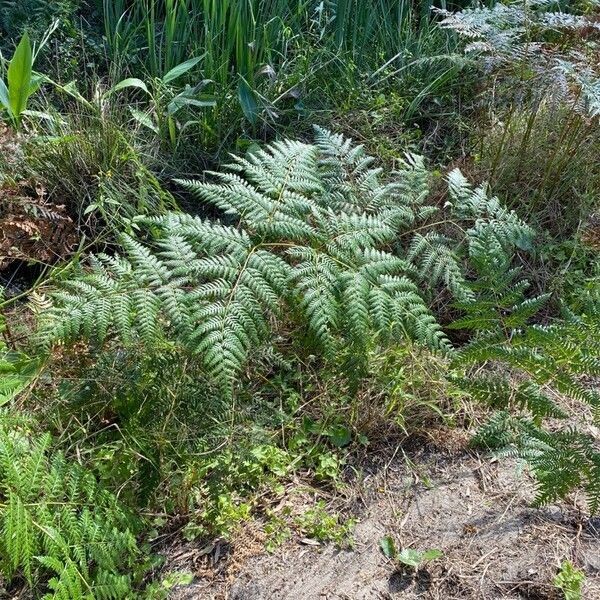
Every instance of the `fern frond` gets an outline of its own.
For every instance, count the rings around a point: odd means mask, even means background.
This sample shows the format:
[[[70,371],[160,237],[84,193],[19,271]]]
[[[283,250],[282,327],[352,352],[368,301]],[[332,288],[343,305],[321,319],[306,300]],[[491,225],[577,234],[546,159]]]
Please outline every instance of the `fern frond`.
[[[0,508],[0,571],[9,580],[21,575],[32,588],[45,580],[50,591],[43,598],[56,600],[103,596],[118,599],[130,598],[132,593],[130,572],[139,556],[135,538],[137,526],[134,519],[127,515],[114,496],[99,487],[93,476],[78,465],[68,463],[62,454],[52,452],[50,435],[45,434],[37,438],[22,429],[10,429],[3,425],[0,429],[0,491],[7,502]]]
[[[368,339],[395,340],[407,335],[435,349],[448,349],[449,343],[418,288],[418,265],[390,251],[400,231],[431,211],[422,206],[428,194],[429,175],[420,156],[408,155],[394,181],[382,182],[382,170],[373,166],[373,159],[347,139],[317,128],[315,145],[283,140],[251,155],[233,159],[229,172],[213,175],[217,182],[178,182],[198,198],[239,219],[236,227],[175,213],[135,221],[139,229],[148,235],[122,237],[123,256],[98,255],[90,261],[90,269],[67,281],[53,295],[55,305],[41,316],[40,336],[46,345],[83,338],[99,345],[114,334],[127,344],[141,342],[147,345],[179,344],[203,362],[207,373],[231,396],[233,383],[254,349],[271,342],[273,329],[286,313],[301,320],[301,326],[325,356],[333,358],[335,349],[350,344],[366,360]],[[443,279],[458,292],[462,279],[449,254],[445,271],[431,264],[433,279]]]

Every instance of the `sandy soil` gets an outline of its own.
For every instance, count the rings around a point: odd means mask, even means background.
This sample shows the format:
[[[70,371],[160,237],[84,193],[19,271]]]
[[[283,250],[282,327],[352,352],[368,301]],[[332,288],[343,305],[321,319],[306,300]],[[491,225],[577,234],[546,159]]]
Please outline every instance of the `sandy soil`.
[[[586,573],[584,600],[600,600],[600,519],[589,519],[582,510],[580,499],[540,509],[530,507],[535,487],[528,474],[514,461],[499,461],[473,453],[463,448],[453,451],[414,443],[411,449],[398,447],[381,453],[367,465],[361,465],[360,474],[352,484],[346,508],[358,517],[354,548],[340,551],[331,546],[310,546],[300,538],[290,540],[271,554],[264,552],[260,523],[249,524],[229,545],[218,544],[202,548],[194,544],[182,545],[170,550],[167,567],[173,570],[190,570],[196,574],[195,582],[172,592],[173,599],[282,600],[460,599],[505,600],[527,599],[550,600],[561,599],[551,582],[562,560],[569,559]],[[380,551],[380,540],[387,535],[393,536],[399,546],[421,549],[439,548],[444,555],[415,574],[401,570]],[[290,502],[299,501],[291,487]]]

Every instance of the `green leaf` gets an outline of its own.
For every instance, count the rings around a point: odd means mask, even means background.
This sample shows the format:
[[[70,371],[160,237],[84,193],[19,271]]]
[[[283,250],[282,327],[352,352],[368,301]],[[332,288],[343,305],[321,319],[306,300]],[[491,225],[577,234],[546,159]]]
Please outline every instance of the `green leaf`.
[[[29,91],[29,96],[36,92],[44,81],[46,81],[46,76],[34,72],[31,77]]]
[[[414,549],[408,548],[404,548],[401,552],[397,554],[396,558],[401,562],[406,565],[414,568],[418,568],[422,560],[422,554],[418,551]]]
[[[8,88],[2,79],[0,79],[0,103],[7,111],[12,118],[13,115],[12,110],[10,104]]]
[[[380,540],[380,545],[381,549],[386,557],[393,560],[396,556],[396,549],[394,539],[390,536],[386,536]]]
[[[53,115],[42,111],[30,110],[24,110],[22,114],[30,117],[47,121],[54,124],[61,124],[65,121],[58,115]]]
[[[31,87],[33,58],[31,45],[28,34],[26,32],[21,39],[10,62],[8,70],[8,83],[9,101],[13,116],[16,118],[25,110],[30,93]]]
[[[569,560],[563,561],[559,572],[553,580],[553,583],[555,587],[563,592],[565,600],[582,600],[582,589],[585,578],[585,574],[580,570],[575,568]]]
[[[402,563],[416,569],[424,562],[429,562],[442,556],[443,554],[439,549],[431,549],[423,552],[410,548],[405,548],[395,557]]]
[[[130,107],[130,112],[135,120],[158,135],[159,133],[159,129],[154,123],[150,115],[139,110],[134,108]]]
[[[167,111],[169,115],[173,115],[183,107],[186,106],[192,106],[202,108],[209,107],[213,107],[217,104],[215,100],[201,100],[187,97],[181,94],[173,99],[168,105]]]
[[[97,204],[93,203],[91,204],[89,204],[85,209],[83,213],[84,216],[89,214],[97,210],[98,206]]]
[[[61,91],[65,93],[73,98],[85,106],[92,107],[91,103],[87,101],[85,97],[78,91],[77,86],[77,82],[74,80],[62,86],[56,83],[53,84]]]
[[[188,585],[192,583],[194,579],[194,574],[187,572],[171,572],[166,575],[162,582],[162,587],[169,590],[177,586],[183,586]]]
[[[443,556],[443,552],[441,550],[437,549],[431,549],[422,553],[422,561],[426,561],[428,562],[434,560]]]
[[[127,88],[137,88],[142,90],[149,95],[149,91],[145,83],[141,80],[137,78],[128,78],[121,81],[116,84],[105,93],[103,97],[106,97],[113,93],[121,90]]]
[[[238,89],[238,94],[241,107],[246,118],[252,125],[256,124],[259,113],[259,108],[256,93],[250,87],[244,78],[240,78],[240,81]]]
[[[168,83],[178,78],[187,72],[195,66],[204,56],[192,58],[176,66],[167,72],[162,79],[163,83]]]
[[[352,438],[352,434],[350,430],[346,427],[342,425],[339,425],[332,428],[330,434],[330,438],[332,443],[336,446],[341,448],[347,446],[350,442]]]

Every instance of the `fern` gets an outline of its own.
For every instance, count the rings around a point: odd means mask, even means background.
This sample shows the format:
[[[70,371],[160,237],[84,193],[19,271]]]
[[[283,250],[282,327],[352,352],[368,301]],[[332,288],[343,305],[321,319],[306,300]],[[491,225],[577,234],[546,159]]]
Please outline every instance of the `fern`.
[[[553,0],[526,0],[525,2],[513,0],[502,4],[495,4],[489,7],[474,7],[452,13],[446,10],[436,10],[443,17],[440,23],[441,27],[455,31],[469,41],[465,51],[472,53],[484,53],[496,62],[507,62],[526,59],[531,61],[533,57],[543,58],[543,34],[561,32],[567,33],[588,28],[598,28],[596,23],[590,18],[565,12],[551,12],[546,9],[557,6]]]
[[[545,430],[534,421],[526,417],[519,417],[507,411],[502,411],[495,414],[473,439],[476,444],[494,449],[503,456],[513,456],[526,459],[537,479],[537,492],[534,504],[538,506],[550,503],[565,497],[574,490],[582,488],[586,494],[590,511],[595,514],[600,508],[600,452],[591,437],[572,430],[554,432]]]
[[[0,512],[0,570],[9,581],[20,575],[32,587],[40,587],[45,581],[49,591],[44,595],[44,599],[121,598],[131,597],[132,571],[139,556],[134,535],[136,524],[120,505],[114,496],[100,488],[92,475],[77,465],[69,463],[61,453],[52,453],[50,435],[34,436],[25,423],[11,427],[5,423],[0,429],[0,492],[4,500]]]
[[[127,342],[137,338],[149,343],[175,339],[203,359],[210,373],[227,388],[247,359],[251,349],[269,340],[273,320],[293,311],[306,327],[309,337],[326,356],[333,356],[340,344],[355,346],[357,356],[364,356],[367,340],[374,335],[386,341],[405,334],[433,348],[448,348],[448,343],[430,312],[419,286],[424,280],[433,288],[444,283],[456,299],[467,302],[474,298],[465,275],[464,260],[506,263],[514,246],[524,247],[532,232],[514,214],[502,208],[496,198],[488,197],[484,187],[473,190],[457,170],[449,176],[450,203],[455,217],[471,227],[458,243],[465,252],[454,252],[457,241],[433,232],[415,235],[405,256],[391,250],[397,236],[430,217],[435,208],[426,204],[429,193],[429,175],[420,156],[409,155],[391,181],[381,182],[381,170],[372,166],[373,159],[347,139],[317,128],[315,145],[284,140],[244,158],[236,157],[226,173],[213,174],[218,183],[178,182],[200,201],[212,204],[239,221],[236,227],[179,214],[138,222],[149,232],[149,241],[122,236],[126,257],[97,256],[92,262],[92,271],[64,284],[63,289],[54,293],[55,308],[44,315],[43,338],[47,343],[84,337],[101,343],[112,330]],[[483,256],[488,246],[493,258]]]
[[[595,64],[572,40],[579,35],[585,37],[591,31],[599,29],[598,23],[590,16],[568,13],[579,8],[575,5],[568,6],[565,10],[557,10],[557,3],[546,0],[516,0],[504,3],[497,3],[492,6],[469,8],[454,12],[443,10],[436,11],[441,15],[440,27],[454,31],[466,40],[465,53],[482,61],[486,71],[502,69],[519,77],[517,87],[522,95],[523,86],[531,88],[536,94],[549,95],[553,101],[565,100],[584,114],[594,117],[598,116],[600,109],[600,83],[595,73]]]
[[[397,244],[400,236],[431,227],[427,219],[438,209],[428,204],[430,178],[422,157],[407,155],[399,170],[387,181],[364,150],[344,137],[316,127],[315,144],[283,140],[245,157],[235,157],[227,172],[211,174],[216,182],[178,181],[196,200],[216,207],[237,223],[230,225],[175,213],[136,222],[143,233],[136,238],[122,235],[123,256],[97,255],[86,269],[53,292],[53,308],[41,314],[41,338],[46,345],[84,338],[100,345],[113,334],[127,344],[180,345],[200,360],[226,396],[230,396],[237,376],[257,347],[272,345],[279,331],[301,330],[311,349],[334,361],[345,346],[354,362],[345,371],[355,380],[365,373],[370,343],[393,344],[406,336],[437,351],[451,349],[448,340],[428,307],[430,296],[443,285],[455,300],[469,308],[470,318],[487,319],[495,326],[500,317],[480,312],[487,306],[476,290],[485,281],[498,282],[511,263],[515,250],[529,250],[534,231],[482,187],[473,188],[457,169],[448,175],[448,220],[454,223],[455,236],[432,231],[415,233],[407,247]],[[514,293],[506,292],[504,303],[496,301],[503,315],[508,302],[514,303],[514,322],[533,312],[537,305],[517,306],[519,283]],[[294,328],[284,326],[291,318]]]
[[[469,264],[476,274],[472,280],[459,280],[458,285],[467,287],[468,293],[454,306],[464,313],[447,328],[469,330],[472,340],[453,354],[451,382],[470,397],[498,411],[474,438],[476,443],[502,450],[504,454],[518,455],[528,461],[538,481],[537,503],[542,504],[563,497],[573,490],[582,487],[587,493],[590,509],[595,512],[600,506],[600,450],[593,439],[577,431],[549,429],[545,425],[545,419],[564,419],[571,416],[558,400],[563,396],[588,405],[597,413],[600,407],[600,394],[582,381],[582,375],[591,376],[600,371],[600,311],[592,303],[585,314],[576,315],[568,311],[563,319],[547,325],[531,324],[531,320],[543,309],[550,295],[528,296],[529,284],[522,276],[521,270],[513,266],[515,252],[531,249],[534,232],[513,213],[505,210],[495,198],[490,198],[485,187],[473,189],[459,171],[449,175],[450,203],[457,218],[474,219],[474,224],[465,232]]]
[[[467,315],[454,323],[454,328],[466,328],[476,331],[473,340],[454,354],[453,361],[454,375],[450,380],[472,398],[500,411],[480,431],[474,441],[479,444],[502,450],[503,454],[520,456],[528,462],[538,482],[537,504],[543,504],[565,496],[575,489],[584,488],[592,513],[600,509],[600,450],[596,441],[587,435],[571,429],[546,428],[544,422],[546,418],[563,419],[572,416],[555,399],[564,397],[589,405],[597,416],[600,410],[600,393],[581,380],[583,375],[592,376],[600,371],[600,311],[593,309],[587,314],[575,315],[567,311],[565,318],[548,325],[528,325],[526,321],[542,307],[548,296],[526,299],[523,294],[527,287],[518,283],[495,295],[500,304],[493,302],[494,288],[491,282],[482,302],[476,300],[471,307],[464,305]],[[486,365],[501,371],[502,375],[490,373]],[[510,269],[507,276],[512,279],[516,273]],[[498,280],[501,287],[506,278]]]
[[[137,220],[138,237],[122,236],[123,255],[91,257],[90,263],[50,292],[53,306],[41,312],[39,337],[46,346],[84,339],[101,346],[109,339],[128,345],[142,344],[160,350],[189,352],[221,388],[220,399],[230,399],[242,369],[262,346],[269,349],[298,335],[309,351],[337,364],[340,356],[349,357],[342,365],[353,387],[366,372],[373,346],[395,345],[409,338],[431,349],[450,352],[454,386],[500,412],[487,429],[488,437],[522,451],[538,475],[541,501],[583,484],[595,508],[595,446],[584,437],[555,436],[543,428],[545,418],[560,419],[567,415],[556,399],[561,394],[599,408],[599,394],[582,384],[580,375],[600,372],[600,313],[573,316],[549,326],[531,325],[531,320],[545,306],[549,295],[528,295],[529,285],[515,264],[515,254],[531,250],[535,232],[514,212],[506,209],[484,184],[474,188],[457,169],[448,175],[448,197],[441,222],[449,224],[441,231],[430,218],[437,208],[428,204],[430,178],[422,158],[409,154],[398,172],[386,180],[363,148],[342,137],[317,128],[314,145],[284,140],[248,156],[235,158],[226,173],[213,173],[214,182],[179,181],[198,201],[215,207],[227,215],[223,222],[176,213]],[[472,341],[457,350],[453,349],[428,304],[443,287],[461,314],[447,329],[468,329]],[[548,474],[554,460],[559,473],[570,459],[583,470],[561,485]]]
[[[445,286],[459,306],[469,313],[468,318],[474,328],[488,320],[492,328],[498,320],[498,315],[489,311],[491,305],[477,291],[492,289],[505,295],[504,301],[497,297],[491,299],[504,310],[514,296],[515,303],[519,296],[511,292],[510,283],[519,273],[510,269],[516,250],[531,250],[535,232],[514,213],[503,207],[497,198],[489,194],[485,184],[474,189],[458,169],[448,174],[448,219],[461,234],[452,237],[435,231],[414,235],[407,257],[415,266],[422,280],[435,289],[441,284]]]
[[[227,394],[231,394],[233,383],[255,347],[272,343],[277,324],[294,315],[317,350],[332,359],[341,346],[352,346],[357,359],[366,360],[368,340],[375,337],[386,343],[407,335],[437,350],[450,347],[418,288],[420,280],[412,261],[391,251],[399,232],[432,213],[423,205],[428,193],[428,175],[421,158],[409,156],[393,182],[381,182],[379,172],[360,146],[354,147],[344,138],[317,128],[315,145],[284,140],[232,163],[227,173],[213,174],[218,183],[178,182],[200,201],[212,204],[239,222],[236,227],[179,214],[137,221],[147,237],[121,236],[125,256],[98,255],[90,263],[91,269],[68,281],[53,293],[54,308],[42,314],[42,338],[46,344],[85,338],[101,344],[113,332],[128,344],[139,340],[147,344],[179,343],[202,360],[208,372]]]

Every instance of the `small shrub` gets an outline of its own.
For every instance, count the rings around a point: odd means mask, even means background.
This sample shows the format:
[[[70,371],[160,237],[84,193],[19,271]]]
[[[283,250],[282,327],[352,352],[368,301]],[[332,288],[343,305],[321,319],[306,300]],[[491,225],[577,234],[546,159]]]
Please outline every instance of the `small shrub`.
[[[582,593],[582,587],[585,580],[585,574],[580,570],[576,569],[570,561],[566,560],[562,562],[560,570],[553,581],[554,586],[564,594],[564,600],[580,600],[583,598]]]
[[[356,524],[356,519],[351,519],[343,520],[339,514],[333,514],[328,511],[324,501],[318,501],[315,506],[307,510],[302,514],[296,518],[296,524],[307,537],[322,542],[331,542],[340,548],[352,546],[352,533],[353,529]]]

